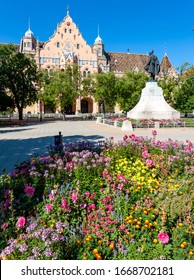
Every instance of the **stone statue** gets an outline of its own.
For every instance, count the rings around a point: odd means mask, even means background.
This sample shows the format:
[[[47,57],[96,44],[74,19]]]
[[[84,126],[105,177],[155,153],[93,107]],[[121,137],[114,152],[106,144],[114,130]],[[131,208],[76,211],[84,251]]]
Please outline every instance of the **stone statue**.
[[[155,75],[159,75],[158,74],[160,71],[160,66],[158,58],[154,55],[154,51],[151,51],[149,54],[149,58],[147,64],[144,69],[150,74],[151,81],[154,81],[155,79]]]

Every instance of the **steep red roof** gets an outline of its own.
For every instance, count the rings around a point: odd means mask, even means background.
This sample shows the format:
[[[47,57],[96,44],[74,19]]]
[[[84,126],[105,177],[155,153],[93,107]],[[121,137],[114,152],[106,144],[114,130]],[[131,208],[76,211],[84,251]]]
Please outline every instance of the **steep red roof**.
[[[125,53],[107,52],[110,69],[112,71],[123,73],[126,71],[134,71],[145,72],[144,66],[145,67],[148,61],[148,55],[144,54],[137,54]],[[159,76],[163,76],[164,75],[169,74],[172,72],[174,73],[175,71],[167,55],[165,54],[160,63],[160,71]]]
[[[114,71],[118,71],[123,72],[128,70],[129,71],[145,71],[144,68],[148,60],[148,56],[144,54],[133,54],[125,53],[107,52],[109,59],[110,70]]]
[[[172,64],[169,59],[167,55],[165,54],[160,64],[160,72],[164,74],[168,74],[169,69],[172,67]]]

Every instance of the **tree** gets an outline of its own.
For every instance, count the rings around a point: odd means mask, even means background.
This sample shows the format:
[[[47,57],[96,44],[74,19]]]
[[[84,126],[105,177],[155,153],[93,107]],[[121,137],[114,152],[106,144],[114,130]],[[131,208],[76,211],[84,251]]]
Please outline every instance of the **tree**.
[[[183,73],[189,69],[191,65],[189,64],[191,63],[186,62],[185,61],[182,65],[176,68],[181,76],[182,76]]]
[[[96,75],[96,87],[94,95],[95,100],[103,105],[103,113],[107,112],[106,111],[106,108],[109,109],[113,108],[116,104],[117,98],[116,87],[115,89],[116,82],[116,78],[114,73],[113,72],[109,72],[108,74],[101,72],[103,73],[97,74]]]
[[[94,96],[96,85],[95,77],[92,75],[90,75],[86,77],[82,80],[81,85],[80,95],[83,96]]]
[[[119,105],[121,110],[126,111],[127,111],[131,109],[137,104],[141,94],[142,89],[145,87],[145,83],[148,79],[148,75],[145,74],[140,72],[129,72],[129,71],[125,73],[123,77],[117,79],[116,84],[117,97],[117,101]]]
[[[3,79],[2,78],[4,77],[0,77],[0,102],[1,100],[0,105],[0,112],[13,111],[14,107],[14,105],[11,98],[7,93],[5,87]]]
[[[179,82],[179,86],[177,91],[174,97],[174,101],[175,107],[176,109],[182,112],[188,112],[193,110],[194,108],[194,69],[189,71],[188,72],[185,76],[180,77]]]
[[[49,74],[44,75],[43,90],[41,94],[41,98],[44,102],[44,104],[49,106],[54,112],[58,106],[59,107],[60,107],[62,111],[65,111],[65,107],[74,103],[78,95],[79,87],[79,77],[78,68],[75,64],[73,67],[69,66],[67,68],[65,71],[54,70],[51,70]]]
[[[4,92],[0,90],[0,101],[1,99],[0,106],[0,112],[8,112],[6,111],[12,112],[14,108],[14,105],[12,101],[11,97]]]
[[[175,107],[175,95],[176,95],[178,90],[180,87],[180,78],[175,78],[167,76],[165,76],[164,79],[160,80],[159,81],[158,83],[159,85],[163,90],[164,97],[166,101],[170,106]]]
[[[34,60],[26,55],[19,52],[15,46],[10,44],[11,45],[0,45],[0,79],[2,82],[3,92],[6,93],[8,92],[8,96],[12,98],[11,99],[14,105],[14,108],[17,108],[19,115],[19,119],[22,120],[23,118],[23,109],[28,106],[32,105],[33,103],[37,101],[37,85],[39,77],[36,64]]]

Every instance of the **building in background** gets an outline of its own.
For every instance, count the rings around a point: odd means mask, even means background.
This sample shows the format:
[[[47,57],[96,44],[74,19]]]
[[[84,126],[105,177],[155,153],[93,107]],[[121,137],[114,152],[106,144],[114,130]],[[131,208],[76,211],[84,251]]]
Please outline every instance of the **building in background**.
[[[33,33],[29,27],[20,43],[20,52],[27,54],[33,57],[36,61],[38,68],[49,72],[53,67],[63,71],[69,65],[77,64],[81,73],[83,78],[90,74],[103,72],[107,73],[113,71],[117,77],[122,77],[125,71],[143,71],[148,59],[148,55],[144,54],[119,53],[117,52],[106,52],[104,46],[103,42],[99,35],[99,33],[92,46],[88,45],[82,35],[79,29],[70,16],[68,9],[67,14],[61,23],[57,27],[53,35],[45,42],[41,42],[35,38]],[[70,108],[69,113],[79,112],[92,113],[100,112],[100,104],[95,102],[92,96],[90,97],[81,97],[81,103],[78,97],[76,104],[72,104],[72,108]],[[167,55],[165,54],[161,62],[161,68],[160,75],[166,75],[177,76],[176,72],[171,63]],[[40,112],[42,104],[36,104],[32,113]],[[26,113],[30,109],[26,108]],[[114,110],[119,111],[119,107]]]

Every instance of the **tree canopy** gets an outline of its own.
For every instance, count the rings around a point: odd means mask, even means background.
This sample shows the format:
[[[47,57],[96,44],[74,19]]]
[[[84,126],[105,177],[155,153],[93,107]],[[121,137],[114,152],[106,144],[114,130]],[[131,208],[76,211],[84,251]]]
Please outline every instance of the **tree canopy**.
[[[103,73],[97,74],[96,75],[96,80],[94,96],[95,100],[103,105],[103,113],[105,113],[106,109],[110,109],[114,107],[116,104],[117,98],[117,94],[115,86],[116,84],[116,78],[114,73],[113,72],[109,72],[108,74],[101,72]]]
[[[55,111],[56,109],[60,107],[62,111],[65,111],[65,107],[75,102],[77,96],[78,96],[80,84],[80,76],[79,71],[77,65],[74,65],[72,69],[69,65],[65,71],[63,71],[52,69],[49,73],[43,74],[42,85],[42,89],[40,96],[41,100],[43,100],[45,105],[49,106],[51,110]]]
[[[142,89],[145,87],[145,84],[148,79],[148,75],[145,74],[140,72],[128,72],[130,71],[126,72],[124,76],[120,78],[117,78],[116,86],[117,96],[117,101],[119,105],[121,110],[126,111],[130,110],[131,109],[137,104],[141,94]]]
[[[23,109],[28,106],[33,104],[37,99],[37,93],[38,73],[36,64],[34,60],[28,56],[19,52],[15,46],[10,44],[11,45],[0,45],[0,73],[1,89],[1,93],[4,94],[5,100],[9,100],[12,105],[14,109],[17,108],[19,115],[19,119],[23,119]]]

